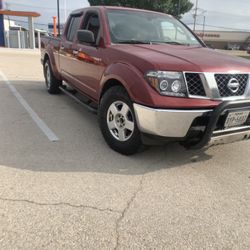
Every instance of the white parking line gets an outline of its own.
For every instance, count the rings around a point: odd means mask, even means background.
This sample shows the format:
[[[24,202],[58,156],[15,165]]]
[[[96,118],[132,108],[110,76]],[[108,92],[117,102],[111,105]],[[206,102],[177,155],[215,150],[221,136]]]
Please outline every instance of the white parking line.
[[[12,93],[17,99],[24,108],[25,109],[36,124],[42,131],[47,137],[50,141],[54,142],[59,141],[59,139],[55,134],[46,124],[37,114],[30,106],[27,102],[21,95],[17,90],[11,83],[3,73],[3,72],[0,71],[0,78],[2,78],[3,82],[7,85]]]

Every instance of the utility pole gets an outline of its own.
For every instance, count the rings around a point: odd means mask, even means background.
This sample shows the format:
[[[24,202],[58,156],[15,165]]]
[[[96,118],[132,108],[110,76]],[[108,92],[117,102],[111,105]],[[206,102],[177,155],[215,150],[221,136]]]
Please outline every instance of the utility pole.
[[[205,35],[205,29],[206,17],[204,13],[203,26],[203,39]]]
[[[178,18],[180,16],[181,4],[181,0],[179,0],[178,3],[178,14],[177,12],[178,16],[177,14]]]
[[[194,16],[194,22],[193,31],[197,30],[196,29],[197,13],[198,9],[198,0],[196,0],[196,4]]]
[[[58,25],[57,23],[58,27],[58,36],[60,37],[61,34],[60,29],[60,0],[57,0],[57,15]]]

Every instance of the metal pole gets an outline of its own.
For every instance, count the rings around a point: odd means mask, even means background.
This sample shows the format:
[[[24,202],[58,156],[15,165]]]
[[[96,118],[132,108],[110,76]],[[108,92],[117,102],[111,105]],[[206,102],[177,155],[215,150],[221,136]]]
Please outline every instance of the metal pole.
[[[58,27],[58,36],[62,35],[61,34],[60,29],[60,0],[57,0],[57,15],[58,25],[57,23]]]
[[[197,13],[198,9],[198,0],[196,0],[196,4],[194,16],[194,24],[193,31],[197,30],[196,29]]]
[[[40,51],[41,47],[41,33],[42,32],[38,31],[38,48]]]
[[[21,40],[20,31],[17,31],[18,39],[18,47],[20,50],[21,46]]]
[[[206,16],[204,14],[203,27],[203,39],[205,35],[205,26],[206,20]]]
[[[64,22],[66,23],[67,12],[66,8],[67,8],[66,0],[64,0]]]
[[[7,47],[10,48],[10,31],[6,31],[6,37],[7,43]]]

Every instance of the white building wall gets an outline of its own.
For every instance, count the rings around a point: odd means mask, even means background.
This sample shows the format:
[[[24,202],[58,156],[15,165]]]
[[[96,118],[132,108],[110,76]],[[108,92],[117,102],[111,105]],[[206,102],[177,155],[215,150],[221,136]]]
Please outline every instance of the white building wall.
[[[4,19],[4,27],[5,31],[9,31],[10,29],[10,27],[15,27],[16,26],[14,21],[8,20],[9,19]]]

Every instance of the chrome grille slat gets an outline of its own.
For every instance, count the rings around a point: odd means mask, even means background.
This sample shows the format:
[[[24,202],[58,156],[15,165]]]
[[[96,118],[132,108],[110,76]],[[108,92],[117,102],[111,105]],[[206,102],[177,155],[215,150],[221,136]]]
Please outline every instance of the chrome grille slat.
[[[217,83],[218,89],[221,97],[226,97],[241,96],[245,93],[248,81],[249,75],[247,74],[215,74],[215,79]],[[234,78],[237,79],[240,85],[239,89],[236,93],[232,93],[228,87],[229,86],[227,86],[230,80]]]

